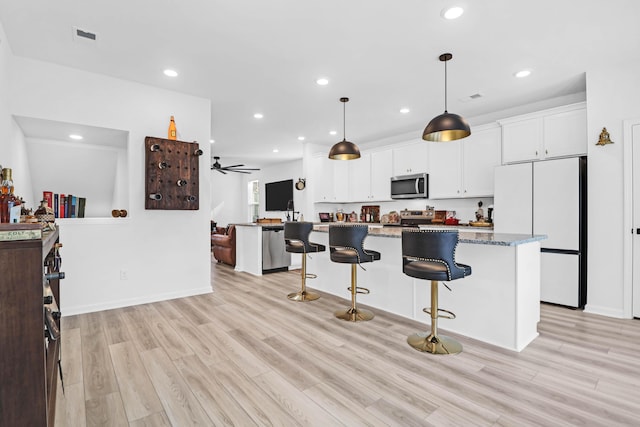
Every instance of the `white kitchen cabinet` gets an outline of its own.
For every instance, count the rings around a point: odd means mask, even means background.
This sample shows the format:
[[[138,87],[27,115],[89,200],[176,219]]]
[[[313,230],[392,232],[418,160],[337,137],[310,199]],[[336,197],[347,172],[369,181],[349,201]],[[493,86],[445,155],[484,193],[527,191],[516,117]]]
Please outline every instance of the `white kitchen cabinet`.
[[[333,160],[323,156],[317,156],[312,159],[312,180],[310,185],[313,185],[314,198],[314,202],[323,202],[327,203],[342,202],[348,201],[349,173],[349,169],[348,161]]]
[[[371,200],[376,201],[387,201],[391,200],[390,187],[390,179],[393,174],[392,153],[391,149],[371,153]]]
[[[470,136],[462,140],[462,172],[463,184],[461,188],[461,193],[462,197],[480,197],[493,196],[494,192],[494,169],[501,164],[501,132],[499,126],[492,126],[488,127],[477,127]]]
[[[510,163],[536,160],[540,157],[542,142],[542,120],[539,118],[535,118],[502,124],[502,153],[503,163]]]
[[[428,172],[428,142],[421,140],[418,142],[412,143],[408,145],[404,145],[393,149],[392,155],[393,159],[393,168],[392,172],[394,177],[395,176],[422,173]]]
[[[429,199],[461,197],[462,177],[461,164],[462,154],[461,150],[462,144],[461,140],[446,142],[429,142]]]
[[[386,201],[390,200],[390,178],[392,175],[392,161],[391,163],[392,149],[363,154],[360,159],[349,161],[349,202]]]
[[[586,109],[583,102],[525,115],[510,118],[499,121],[502,127],[502,163],[512,163],[582,155],[587,154],[587,134]]]
[[[349,161],[349,201],[356,202],[367,201],[370,199],[371,189],[371,182],[370,178],[371,174],[371,154],[362,154],[359,159]]]
[[[472,129],[472,133],[469,137],[459,140],[448,142],[431,142],[429,148],[429,199],[448,198],[481,197],[489,197],[493,195],[494,173],[494,167],[501,165],[500,149],[501,145],[500,128],[496,126],[490,125]]]
[[[330,202],[332,189],[333,189],[333,174],[324,174],[323,172],[329,165],[328,163],[329,159],[322,156],[312,157],[311,166],[312,164],[312,174],[309,185],[313,191],[313,198],[314,202]]]
[[[349,202],[349,165],[350,161],[340,160],[333,160],[329,159],[329,161],[333,167],[333,173],[334,177],[333,186],[333,202]],[[326,173],[331,173],[329,168]]]
[[[549,158],[584,155],[587,154],[587,124],[586,109],[583,108],[555,114],[544,117],[543,126],[543,131],[544,153],[545,158]]]

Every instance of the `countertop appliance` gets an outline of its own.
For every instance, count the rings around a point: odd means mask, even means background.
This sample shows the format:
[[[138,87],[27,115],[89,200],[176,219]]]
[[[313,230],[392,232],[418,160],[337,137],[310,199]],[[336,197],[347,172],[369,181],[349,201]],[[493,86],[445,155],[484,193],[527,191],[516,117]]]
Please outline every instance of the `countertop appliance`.
[[[541,301],[582,309],[586,305],[587,269],[587,157],[575,157],[502,166],[495,169],[494,220],[494,232],[501,233],[545,234],[549,238],[541,242]]]
[[[431,224],[434,217],[434,209],[427,206],[427,209],[423,210],[409,210],[405,209],[399,212],[400,221],[399,225],[405,227],[416,227],[420,225],[427,224]]]
[[[291,263],[291,256],[289,252],[286,252],[286,247],[284,237],[284,226],[263,226],[262,231],[262,273],[268,273],[280,271],[286,271]]]
[[[390,178],[391,198],[394,199],[407,199],[428,198],[428,174],[424,173],[420,173],[418,174],[395,176]]]

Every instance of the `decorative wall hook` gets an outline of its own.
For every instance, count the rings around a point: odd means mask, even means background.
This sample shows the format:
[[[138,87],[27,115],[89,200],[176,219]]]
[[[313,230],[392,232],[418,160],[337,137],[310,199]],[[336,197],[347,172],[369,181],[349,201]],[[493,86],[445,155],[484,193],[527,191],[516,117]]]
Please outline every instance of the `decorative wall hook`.
[[[597,145],[601,145],[601,146],[614,143],[610,140],[610,135],[606,129],[604,126],[599,136],[599,141],[595,144]]]

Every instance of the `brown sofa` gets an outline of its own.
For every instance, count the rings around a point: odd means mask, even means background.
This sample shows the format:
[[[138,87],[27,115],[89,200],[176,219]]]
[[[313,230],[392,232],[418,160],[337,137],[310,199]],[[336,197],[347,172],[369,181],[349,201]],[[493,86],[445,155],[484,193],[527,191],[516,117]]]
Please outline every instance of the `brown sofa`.
[[[211,233],[211,246],[214,257],[218,261],[235,267],[236,261],[236,233],[234,225],[230,225],[226,228],[220,227],[216,227],[215,231]]]

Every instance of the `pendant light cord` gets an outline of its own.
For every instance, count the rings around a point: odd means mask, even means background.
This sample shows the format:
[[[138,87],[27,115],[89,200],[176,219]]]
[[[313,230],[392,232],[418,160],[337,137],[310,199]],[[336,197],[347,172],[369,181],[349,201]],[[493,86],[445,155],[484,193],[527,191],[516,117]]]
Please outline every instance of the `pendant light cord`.
[[[343,140],[347,141],[346,140],[346,102],[343,102]]]
[[[448,111],[447,104],[447,64],[448,60],[446,60],[444,61],[445,69],[445,113],[449,112]]]

